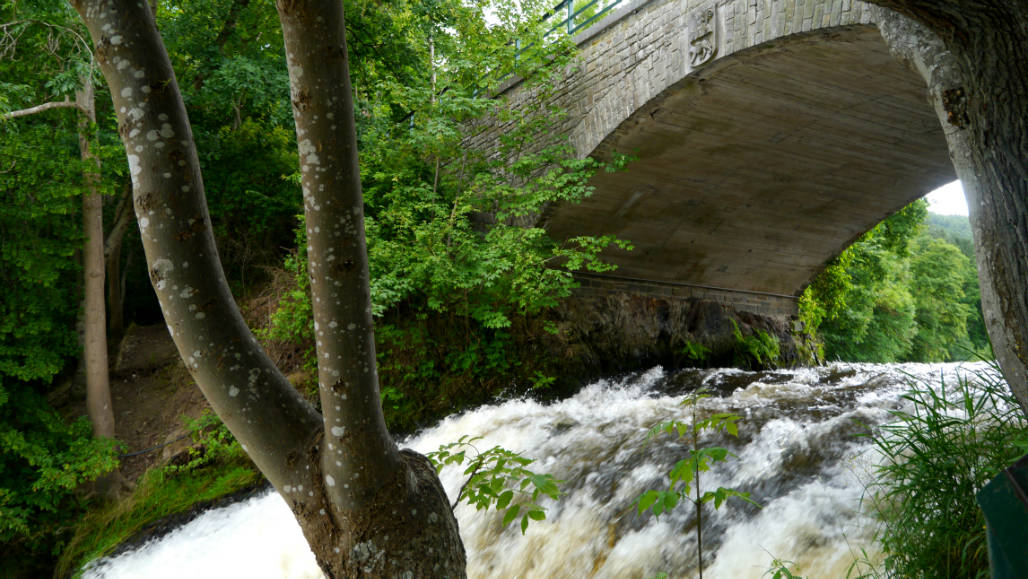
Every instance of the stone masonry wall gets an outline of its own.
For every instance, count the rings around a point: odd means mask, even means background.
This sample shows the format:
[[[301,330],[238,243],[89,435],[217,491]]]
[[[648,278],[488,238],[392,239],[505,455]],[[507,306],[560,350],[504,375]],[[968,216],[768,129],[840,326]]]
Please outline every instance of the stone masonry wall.
[[[569,136],[579,156],[591,155],[608,135],[635,112],[687,77],[702,74],[703,68],[734,53],[793,34],[823,31],[835,27],[874,24],[874,11],[870,5],[858,0],[632,0],[625,3],[598,23],[575,37],[580,52],[575,64],[569,67],[564,81],[553,96],[553,103],[567,111],[565,120],[549,134]],[[509,129],[509,124],[486,118],[478,124],[466,142],[472,149],[492,151],[498,137]],[[515,110],[539,95],[525,88],[521,79],[515,79],[500,88],[499,92]]]

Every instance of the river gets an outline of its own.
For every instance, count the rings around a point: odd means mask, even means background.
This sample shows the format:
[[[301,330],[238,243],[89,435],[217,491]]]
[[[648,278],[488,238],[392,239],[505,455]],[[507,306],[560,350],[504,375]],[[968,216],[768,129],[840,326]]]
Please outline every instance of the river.
[[[470,578],[649,578],[663,571],[671,577],[693,577],[696,563],[695,515],[686,503],[660,517],[636,514],[635,501],[645,489],[666,487],[669,466],[685,456],[685,443],[666,435],[647,440],[650,427],[672,418],[689,421],[691,410],[680,404],[689,392],[703,385],[713,394],[697,403],[700,416],[729,411],[740,416],[738,441],[722,434],[706,434],[700,445],[726,446],[736,455],[703,474],[702,487],[712,489],[722,486],[749,492],[760,508],[732,498],[716,512],[708,508],[703,515],[705,578],[761,578],[774,557],[792,561],[806,578],[842,578],[855,559],[878,556],[872,540],[875,525],[862,501],[876,457],[860,424],[879,424],[904,403],[900,397],[912,378],[955,384],[954,375],[979,365],[836,365],[755,373],[731,369],[665,371],[660,368],[588,385],[574,396],[552,404],[520,399],[490,405],[450,418],[402,443],[424,453],[466,435],[482,436],[475,446],[484,449],[497,444],[537,460],[530,468],[563,479],[563,495],[556,503],[545,499],[546,521],[533,522],[523,536],[517,523],[503,529],[499,515],[462,504],[455,509],[468,556]],[[270,493],[207,512],[177,530],[134,551],[91,564],[85,578],[322,578],[296,523],[278,494]],[[460,468],[446,468],[441,476],[451,498],[463,481]]]

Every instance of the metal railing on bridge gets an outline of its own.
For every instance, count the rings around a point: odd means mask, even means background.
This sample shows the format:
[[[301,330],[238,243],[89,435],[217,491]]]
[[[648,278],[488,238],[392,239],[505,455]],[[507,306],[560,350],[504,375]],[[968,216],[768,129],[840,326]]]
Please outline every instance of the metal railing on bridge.
[[[552,23],[552,27],[548,30],[547,35],[559,30],[564,31],[569,35],[573,35],[595,23],[623,0],[591,0],[587,2],[580,0],[565,0],[554,6],[543,19],[543,23]],[[552,22],[557,18],[562,18],[557,23]]]
[[[596,23],[624,0],[563,0],[548,11],[542,18],[540,24],[549,27],[543,35],[543,39],[552,39],[561,34],[572,36]],[[520,39],[515,39],[515,67],[520,56],[534,45],[530,44],[522,47]]]

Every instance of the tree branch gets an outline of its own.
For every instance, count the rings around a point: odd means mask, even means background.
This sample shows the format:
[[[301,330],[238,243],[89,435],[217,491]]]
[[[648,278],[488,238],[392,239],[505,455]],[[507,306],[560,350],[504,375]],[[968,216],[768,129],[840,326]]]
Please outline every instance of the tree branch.
[[[132,217],[131,204],[129,203],[132,191],[130,182],[125,185],[123,194],[119,201],[115,211],[115,215],[112,228],[105,241],[104,246],[104,252],[105,256],[109,256],[114,246],[120,244],[125,231]]]
[[[8,112],[0,115],[0,119],[6,120],[35,114],[44,112],[48,110],[62,108],[71,108],[76,109],[84,114],[89,113],[84,108],[77,103],[66,98],[64,101],[54,101],[23,109]]]

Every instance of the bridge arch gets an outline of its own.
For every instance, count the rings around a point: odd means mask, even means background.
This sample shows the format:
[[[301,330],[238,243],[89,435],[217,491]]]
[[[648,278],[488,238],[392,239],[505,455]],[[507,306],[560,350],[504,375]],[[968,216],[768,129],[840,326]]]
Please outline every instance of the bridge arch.
[[[568,113],[563,132],[570,135],[578,154],[605,157],[615,150],[639,157],[626,172],[595,176],[596,195],[579,206],[553,206],[542,218],[547,229],[556,237],[613,232],[636,243],[634,252],[611,251],[609,258],[619,265],[616,282],[644,288],[693,288],[675,295],[718,294],[719,301],[751,303],[747,296],[793,299],[833,256],[877,222],[933,188],[955,178],[943,131],[929,101],[924,79],[891,55],[875,24],[875,9],[862,2],[846,0],[635,0],[577,38],[581,62],[555,96]],[[522,96],[514,82],[506,89],[513,107]]]

